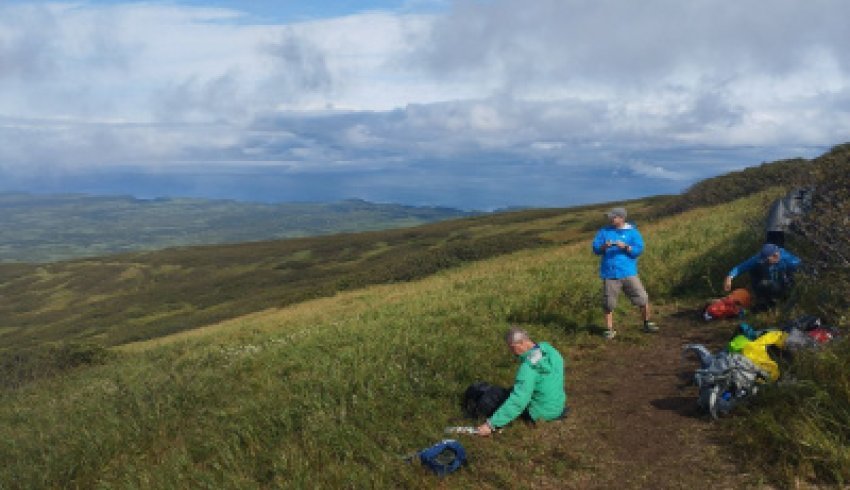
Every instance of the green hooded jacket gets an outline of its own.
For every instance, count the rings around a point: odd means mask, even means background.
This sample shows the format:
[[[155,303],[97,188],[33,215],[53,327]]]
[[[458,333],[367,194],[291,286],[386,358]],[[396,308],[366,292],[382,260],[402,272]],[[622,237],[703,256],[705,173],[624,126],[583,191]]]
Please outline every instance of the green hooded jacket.
[[[487,421],[495,428],[503,427],[515,419],[527,409],[532,420],[552,420],[561,416],[566,404],[566,394],[564,388],[564,360],[560,353],[549,343],[541,342],[518,357],[521,363],[516,376],[514,385],[509,397]]]

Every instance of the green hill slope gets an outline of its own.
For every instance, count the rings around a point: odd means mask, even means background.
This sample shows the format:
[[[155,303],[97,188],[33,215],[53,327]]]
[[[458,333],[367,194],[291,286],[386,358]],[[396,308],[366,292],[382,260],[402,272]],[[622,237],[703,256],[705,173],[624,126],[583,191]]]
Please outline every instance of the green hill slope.
[[[286,305],[372,284],[406,281],[422,277],[459,264],[524,249],[556,244],[584,237],[585,230],[598,225],[605,205],[567,209],[533,210],[483,216],[402,229],[231,245],[179,248],[153,252],[128,254],[40,265],[0,264],[0,350],[38,345],[47,342],[85,340],[110,345],[160,336],[271,307]],[[637,219],[659,198],[630,204]]]
[[[265,488],[412,488],[431,485],[421,472],[402,465],[398,456],[431,443],[457,411],[457,396],[472,379],[488,378],[508,383],[513,373],[512,361],[494,346],[508,322],[515,322],[565,348],[568,357],[591,352],[602,345],[590,326],[597,314],[597,261],[588,250],[591,229],[575,234],[576,243],[529,250],[469,264],[414,282],[378,286],[254,314],[144,344],[125,346],[103,365],[74,371],[73,375],[39,382],[3,395],[0,411],[0,457],[10,463],[0,470],[0,484],[28,487]],[[758,218],[771,196],[761,195],[718,208],[697,210],[641,227],[650,246],[642,262],[643,278],[657,299],[673,298],[696,277],[714,277],[760,238],[747,224]],[[459,487],[503,488],[523,467],[525,458],[542,458],[541,449],[526,447],[520,461],[492,446],[482,457],[496,458],[499,470],[461,472],[452,482]],[[556,481],[574,469],[568,465],[546,464],[547,477]]]
[[[308,240],[185,249],[38,266],[2,266],[3,341],[14,342],[4,367],[16,368],[22,347],[77,338],[116,346],[134,338],[150,340],[100,350],[70,349],[62,352],[69,372],[0,390],[0,488],[445,488],[507,488],[530,478],[542,488],[563,488],[564,482],[591,481],[604,470],[584,446],[572,446],[581,433],[508,432],[496,443],[468,440],[477,462],[441,483],[399,457],[442,438],[441,428],[458,423],[458,396],[472,380],[485,379],[509,385],[515,365],[497,345],[505,326],[515,322],[562,349],[569,361],[583,366],[591,383],[605,367],[596,361],[620,362],[618,373],[639,371],[632,358],[613,356],[593,325],[599,321],[597,259],[590,254],[588,242],[600,222],[601,205],[577,209],[525,211],[384,233],[331,237],[326,245]],[[798,383],[764,388],[752,410],[730,420],[728,440],[740,446],[743,466],[755,479],[774,478],[786,487],[810,479],[840,486],[850,480],[850,435],[849,343],[840,341],[834,348],[804,356],[791,370]],[[674,216],[644,221],[665,199],[628,203],[649,245],[640,272],[655,305],[670,318],[719,293],[719,282],[730,266],[759,246],[766,207],[783,189],[773,189],[720,205],[694,208]],[[817,203],[820,215],[837,217],[830,230],[846,223],[848,147],[817,161],[832,192]],[[828,271],[846,282],[801,282],[804,301],[824,301],[847,285],[846,264]],[[650,338],[624,335],[617,353],[627,356],[659,345]],[[287,276],[297,288],[325,285],[288,301],[283,289],[267,294]],[[281,275],[300,260],[312,281],[297,282],[298,275]],[[590,405],[587,429],[590,439],[609,422],[595,419]],[[640,433],[664,439],[663,427],[640,427]],[[624,301],[616,318],[636,322]],[[671,410],[665,403],[634,410]],[[690,459],[679,470],[693,473]],[[597,399],[610,400],[600,387]]]

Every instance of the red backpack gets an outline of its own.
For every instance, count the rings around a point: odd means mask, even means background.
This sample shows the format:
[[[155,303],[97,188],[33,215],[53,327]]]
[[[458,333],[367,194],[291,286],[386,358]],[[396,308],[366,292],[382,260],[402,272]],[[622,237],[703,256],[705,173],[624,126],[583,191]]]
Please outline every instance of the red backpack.
[[[729,295],[713,301],[706,306],[703,311],[703,318],[707,321],[715,319],[734,318],[740,315],[743,310],[751,305],[751,297],[748,290],[742,288],[733,290]]]
[[[808,336],[815,340],[819,344],[823,344],[833,340],[834,336],[833,332],[826,328],[818,327],[813,329],[806,332]]]

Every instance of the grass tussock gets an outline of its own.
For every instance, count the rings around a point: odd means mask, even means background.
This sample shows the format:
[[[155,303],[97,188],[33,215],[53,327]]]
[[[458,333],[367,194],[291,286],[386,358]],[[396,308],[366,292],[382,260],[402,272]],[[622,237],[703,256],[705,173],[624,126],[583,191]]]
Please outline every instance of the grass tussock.
[[[850,343],[843,339],[822,352],[810,352],[796,359],[790,372],[786,373],[786,381],[764,390],[742,417],[733,419],[730,439],[753,466],[764,468],[773,479],[787,487],[793,487],[801,483],[817,483],[844,486],[850,483],[850,386],[847,375],[850,370]]]

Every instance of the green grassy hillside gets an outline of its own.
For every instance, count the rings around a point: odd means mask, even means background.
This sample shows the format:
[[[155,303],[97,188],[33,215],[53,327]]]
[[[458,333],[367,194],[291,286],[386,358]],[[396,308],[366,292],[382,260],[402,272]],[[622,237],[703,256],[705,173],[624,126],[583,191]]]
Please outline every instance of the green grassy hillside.
[[[34,195],[18,193],[0,193],[0,262],[45,262],[178,246],[231,243],[405,227],[477,214],[448,208],[369,203],[361,200],[350,200],[333,203],[292,203],[270,204],[198,199],[161,199],[145,200],[119,196],[55,195]]]
[[[548,246],[586,238],[586,231],[602,223],[605,204],[580,208],[522,211],[449,221],[412,228],[230,245],[180,248],[39,265],[0,264],[0,351],[41,345],[47,342],[89,341],[105,346],[165,335],[271,307],[286,305],[372,284],[408,281],[463,263],[523,249]],[[649,207],[664,199],[648,199],[630,204],[638,221]]]
[[[44,354],[62,376],[15,372],[26,382],[0,386],[0,488],[429,488],[446,486],[399,457],[441,439],[443,426],[459,423],[458,396],[472,380],[485,379],[509,385],[516,365],[498,345],[505,327],[514,322],[561,348],[568,360],[592,360],[611,347],[599,337],[597,260],[588,249],[593,232],[602,222],[603,205],[567,210],[533,210],[382,233],[345,235],[328,238],[174,250],[36,266],[16,264],[1,268],[2,339],[8,345],[3,369],[39,369],[23,355],[29,347],[54,346]],[[739,449],[738,459],[758,466],[757,476],[787,487],[809,481],[841,486],[850,481],[850,411],[849,342],[801,356],[788,370],[796,382],[766,387],[751,408],[728,420],[728,443]],[[720,280],[731,265],[757,248],[763,238],[762,223],[768,205],[783,189],[769,189],[755,195],[648,221],[665,199],[629,202],[649,246],[641,262],[641,275],[659,310],[687,310],[720,293]],[[842,256],[849,235],[833,235],[821,250],[818,230],[834,231],[847,223],[849,146],[813,162],[820,172],[812,226],[802,230],[812,243],[793,241],[818,269],[818,275],[802,278],[796,313],[830,305],[835,325],[847,327],[848,267]],[[508,488],[529,475],[554,487],[578,474],[590,479],[603,468],[584,466],[569,441],[522,435],[508,431],[497,445],[468,439],[477,463],[452,476],[450,485],[459,488]],[[624,301],[616,318],[637,322]],[[625,337],[622,341],[639,348],[646,337]],[[775,316],[754,318],[760,322],[781,320]]]
[[[575,233],[573,243],[528,250],[463,265],[418,281],[376,286],[254,314],[148,342],[123,346],[101,364],[2,393],[0,408],[0,458],[9,463],[0,468],[0,487],[53,488],[390,488],[431,486],[419,468],[404,466],[399,456],[432,443],[457,414],[457,397],[471,380],[486,378],[507,384],[513,375],[513,361],[496,347],[504,327],[513,321],[555,344],[589,353],[603,345],[591,326],[598,317],[596,259],[588,250],[592,230],[585,227]],[[752,228],[772,196],[763,194],[730,204],[697,210],[641,227],[650,246],[642,260],[643,280],[659,299],[675,301],[687,292],[703,295],[710,292],[710,280],[758,242],[760,234]],[[476,446],[479,456],[495,463],[456,474],[451,484],[467,488],[502,488],[523,470],[524,460],[543,457],[544,448],[526,447],[520,458],[491,446]],[[568,465],[547,465],[547,475],[555,480],[573,470]],[[547,218],[562,222],[568,217],[555,214]]]

